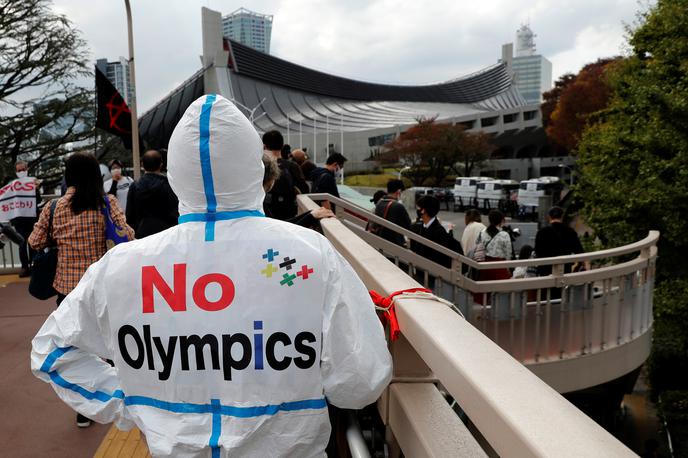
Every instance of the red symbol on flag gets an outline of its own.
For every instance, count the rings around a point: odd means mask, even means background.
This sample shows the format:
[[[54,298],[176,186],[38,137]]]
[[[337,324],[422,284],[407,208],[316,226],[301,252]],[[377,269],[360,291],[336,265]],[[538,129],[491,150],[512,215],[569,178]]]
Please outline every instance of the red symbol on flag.
[[[123,133],[129,134],[132,131],[124,129],[118,125],[118,120],[120,116],[124,113],[130,114],[130,110],[122,98],[117,94],[113,94],[110,100],[105,106],[108,110],[109,122],[109,126],[111,129],[113,128]]]

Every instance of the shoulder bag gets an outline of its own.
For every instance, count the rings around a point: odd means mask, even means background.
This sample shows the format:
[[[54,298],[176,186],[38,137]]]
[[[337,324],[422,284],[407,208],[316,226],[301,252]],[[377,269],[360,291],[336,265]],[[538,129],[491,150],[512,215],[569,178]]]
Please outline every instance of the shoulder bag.
[[[48,236],[49,245],[43,250],[35,255],[33,260],[32,271],[29,287],[29,293],[34,297],[41,300],[46,300],[56,295],[57,293],[53,286],[56,274],[58,259],[58,250],[57,245],[52,235],[53,218],[57,202],[57,198],[50,203],[50,215],[48,229]]]
[[[383,227],[375,223],[370,222],[369,231],[370,232],[378,236],[383,228]],[[388,211],[395,201],[390,199],[388,204],[386,206],[383,213],[383,217],[385,220],[387,219]]]
[[[114,221],[111,214],[111,206],[107,195],[104,199],[105,205],[101,207],[101,211],[104,217],[105,227],[106,248],[109,250],[115,246],[115,245],[129,241],[127,232],[117,225]]]

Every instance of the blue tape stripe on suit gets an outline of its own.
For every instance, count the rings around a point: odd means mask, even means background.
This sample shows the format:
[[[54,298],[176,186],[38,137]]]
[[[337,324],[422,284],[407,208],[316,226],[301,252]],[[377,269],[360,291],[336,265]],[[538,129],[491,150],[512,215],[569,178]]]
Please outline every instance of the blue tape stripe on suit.
[[[60,376],[57,370],[51,370],[55,361],[75,347],[64,347],[53,350],[46,358],[40,369],[43,372],[47,373],[55,384],[62,387],[78,393],[87,399],[105,402],[115,399],[123,400],[126,406],[147,406],[175,413],[187,413],[220,415],[242,418],[248,418],[269,415],[274,415],[281,411],[286,412],[304,410],[314,410],[326,408],[327,404],[325,398],[294,401],[271,405],[239,407],[222,405],[219,400],[211,400],[211,404],[200,404],[169,402],[145,396],[126,396],[122,390],[117,390],[112,393],[107,393],[100,391],[90,391],[76,384],[69,382]]]
[[[191,213],[179,216],[178,223],[181,224],[191,222],[201,222],[216,221],[229,220],[247,217],[266,217],[262,212],[255,210],[241,210],[239,211],[232,211],[212,213]]]
[[[217,203],[214,188],[210,156],[210,118],[212,106],[216,99],[216,94],[209,94],[206,98],[201,110],[199,131],[200,133],[199,147],[200,153],[200,161],[202,172],[203,182],[207,205],[207,213],[215,213],[217,208]],[[214,241],[214,221],[210,221],[206,223],[205,241]]]
[[[220,454],[219,439],[221,431],[221,414],[220,410],[221,406],[219,399],[211,399],[212,415],[212,431],[211,436],[209,442],[212,452],[212,458],[219,458]]]

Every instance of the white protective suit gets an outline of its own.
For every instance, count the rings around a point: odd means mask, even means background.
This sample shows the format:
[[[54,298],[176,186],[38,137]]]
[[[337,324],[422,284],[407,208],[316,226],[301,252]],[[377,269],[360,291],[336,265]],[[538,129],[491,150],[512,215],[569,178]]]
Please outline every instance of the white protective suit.
[[[180,224],[161,233],[117,246],[89,268],[79,284],[44,324],[32,342],[31,363],[35,375],[52,385],[59,396],[75,410],[98,422],[113,422],[123,430],[137,425],[145,434],[152,456],[252,456],[323,456],[330,432],[326,401],[343,408],[360,408],[375,401],[391,379],[391,361],[382,330],[366,288],[343,257],[317,232],[262,216],[263,188],[262,142],[254,128],[232,103],[218,95],[206,95],[192,103],[176,127],[169,144],[169,181],[179,200]],[[114,360],[114,369],[100,358]]]

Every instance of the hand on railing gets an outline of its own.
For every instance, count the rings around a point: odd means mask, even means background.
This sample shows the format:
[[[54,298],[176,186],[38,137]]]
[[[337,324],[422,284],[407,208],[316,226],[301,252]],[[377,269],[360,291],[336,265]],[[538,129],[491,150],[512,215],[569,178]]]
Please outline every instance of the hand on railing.
[[[335,215],[329,208],[321,207],[319,208],[311,211],[311,214],[315,219],[319,220],[321,219],[335,217]]]

